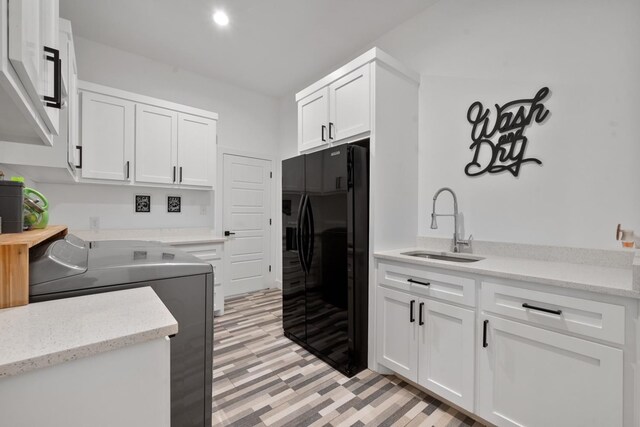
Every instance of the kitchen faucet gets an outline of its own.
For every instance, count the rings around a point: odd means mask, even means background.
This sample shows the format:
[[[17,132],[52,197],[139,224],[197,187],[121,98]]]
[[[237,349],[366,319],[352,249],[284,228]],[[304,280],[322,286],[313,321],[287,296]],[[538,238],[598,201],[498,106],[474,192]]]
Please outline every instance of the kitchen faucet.
[[[458,209],[457,198],[455,193],[452,189],[447,187],[443,187],[436,192],[433,198],[433,207],[431,217],[431,229],[437,229],[438,227],[436,218],[439,216],[454,216],[453,251],[457,253],[460,252],[461,246],[471,247],[472,236],[470,236],[468,240],[460,239],[458,237]],[[454,210],[453,214],[436,214],[436,202],[439,195],[444,191],[448,191],[453,196]]]

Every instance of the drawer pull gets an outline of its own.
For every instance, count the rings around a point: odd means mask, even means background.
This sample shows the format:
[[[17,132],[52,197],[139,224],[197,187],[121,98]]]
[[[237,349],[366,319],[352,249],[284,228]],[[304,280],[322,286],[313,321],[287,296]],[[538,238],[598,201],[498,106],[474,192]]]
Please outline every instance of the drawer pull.
[[[410,303],[410,321],[411,323],[415,322],[414,309],[415,304],[415,300],[411,300]]]
[[[483,348],[484,348],[488,347],[487,336],[487,332],[489,320],[484,320],[483,325]]]
[[[527,303],[523,303],[522,306],[523,308],[540,311],[547,313],[558,315],[562,315],[562,310],[557,310],[549,309],[541,307],[534,306]]]
[[[429,282],[423,282],[410,278],[406,280],[408,281],[408,282],[422,285],[426,286],[430,286],[431,283]]]

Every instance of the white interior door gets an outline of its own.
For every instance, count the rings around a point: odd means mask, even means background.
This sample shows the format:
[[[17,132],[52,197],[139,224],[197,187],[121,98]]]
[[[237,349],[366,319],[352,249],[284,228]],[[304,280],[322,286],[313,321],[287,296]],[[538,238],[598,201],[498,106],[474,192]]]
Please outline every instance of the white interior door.
[[[136,132],[135,151],[136,155],[135,174],[136,181],[141,182],[169,184],[176,182],[177,174],[177,122],[178,114],[174,111],[162,108],[141,104],[136,104]]]
[[[226,280],[224,294],[229,295],[249,292],[270,287],[271,283],[270,275],[271,256],[270,252],[271,230],[271,161],[267,160],[228,154],[224,154],[223,169],[223,229],[231,233],[225,246],[225,272]]]

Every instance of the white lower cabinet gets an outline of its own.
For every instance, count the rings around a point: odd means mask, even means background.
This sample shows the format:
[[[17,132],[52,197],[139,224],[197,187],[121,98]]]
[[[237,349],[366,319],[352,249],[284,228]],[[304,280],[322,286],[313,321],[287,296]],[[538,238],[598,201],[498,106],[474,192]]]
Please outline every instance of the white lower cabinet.
[[[378,287],[377,320],[378,333],[377,358],[379,363],[441,396],[467,410],[473,410],[474,394],[474,345],[475,311],[425,298],[421,298],[404,292]]]
[[[529,427],[560,426],[566,427],[601,426],[623,426],[623,350],[528,325],[488,315],[479,326],[480,333],[478,414],[483,418],[499,426],[525,426]]]
[[[636,347],[640,341],[629,341],[627,331],[637,317],[638,306],[622,299],[577,292],[560,292],[530,283],[512,283],[496,278],[455,276],[438,269],[397,262],[379,262],[377,269],[376,305],[376,362],[431,392],[499,427],[605,427],[640,426],[637,407],[638,387],[633,385],[638,353]]]
[[[475,311],[427,299],[421,299],[418,308],[419,342],[418,383],[428,389],[467,410],[473,410],[474,402],[474,353]]]
[[[378,336],[377,347],[377,360],[385,366],[412,381],[417,381],[418,369],[417,363],[418,357],[417,335],[415,317],[415,305],[418,298],[406,293],[379,287],[377,299],[377,332]]]
[[[214,243],[210,242],[203,242],[201,243],[176,243],[171,245],[191,254],[204,261],[210,263],[213,269],[214,283],[214,308],[213,306],[214,315],[224,315],[224,289],[223,285],[225,280],[223,271],[224,249],[224,242],[218,242]]]

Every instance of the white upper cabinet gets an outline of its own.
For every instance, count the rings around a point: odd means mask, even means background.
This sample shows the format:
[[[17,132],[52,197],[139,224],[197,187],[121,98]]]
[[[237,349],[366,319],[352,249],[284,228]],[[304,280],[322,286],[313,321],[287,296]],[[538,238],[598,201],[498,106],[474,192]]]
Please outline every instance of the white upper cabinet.
[[[329,98],[330,102],[329,115],[329,128],[328,137],[331,142],[337,142],[356,135],[366,132],[370,130],[371,113],[370,104],[370,91],[369,65],[367,64],[341,78],[329,86]]]
[[[81,141],[82,147],[80,165],[82,178],[123,181],[129,181],[131,176],[134,144],[134,130],[135,104],[130,101],[116,97],[90,92],[82,92],[81,122]]]
[[[33,105],[51,133],[57,136],[59,129],[59,111],[62,105],[62,67],[59,48],[59,15],[58,0],[10,0],[8,10],[9,36],[8,52],[9,60]]]
[[[142,104],[136,105],[135,178],[137,182],[168,184],[175,183],[177,178],[177,168],[178,114],[174,111]]]
[[[178,183],[185,185],[212,187],[215,176],[216,154],[217,149],[216,145],[217,123],[213,120],[188,114],[180,113],[178,116],[178,162],[179,166],[178,175]]]
[[[371,113],[370,64],[366,64],[328,85],[298,100],[298,147],[300,152],[304,152],[333,143],[338,144],[354,136],[370,131]]]
[[[310,95],[298,102],[298,139],[299,151],[305,151],[324,146],[328,144],[329,92],[329,88],[325,87]]]
[[[601,426],[614,427],[623,425],[623,350],[489,315],[485,317],[479,328],[481,337],[479,345],[479,372],[478,415],[498,426],[524,426],[528,427],[545,426]]]
[[[78,139],[78,122],[77,73],[71,24],[68,20],[60,19],[60,58],[62,62],[62,77],[67,82],[63,86],[63,98],[66,108],[60,110],[60,125],[58,135],[52,137],[52,146],[32,143],[28,144],[10,138],[4,139],[0,133],[0,163],[5,164],[10,168],[36,182],[48,182],[71,183],[76,182],[76,158]],[[10,120],[4,114],[0,114],[0,128],[3,132],[6,128],[4,119]],[[11,105],[3,104],[4,108]],[[0,89],[0,99],[3,94]]]
[[[210,190],[214,187],[217,155],[217,114],[178,104],[86,82],[79,82],[82,99],[81,127],[82,131],[82,180],[107,180],[129,184]]]

